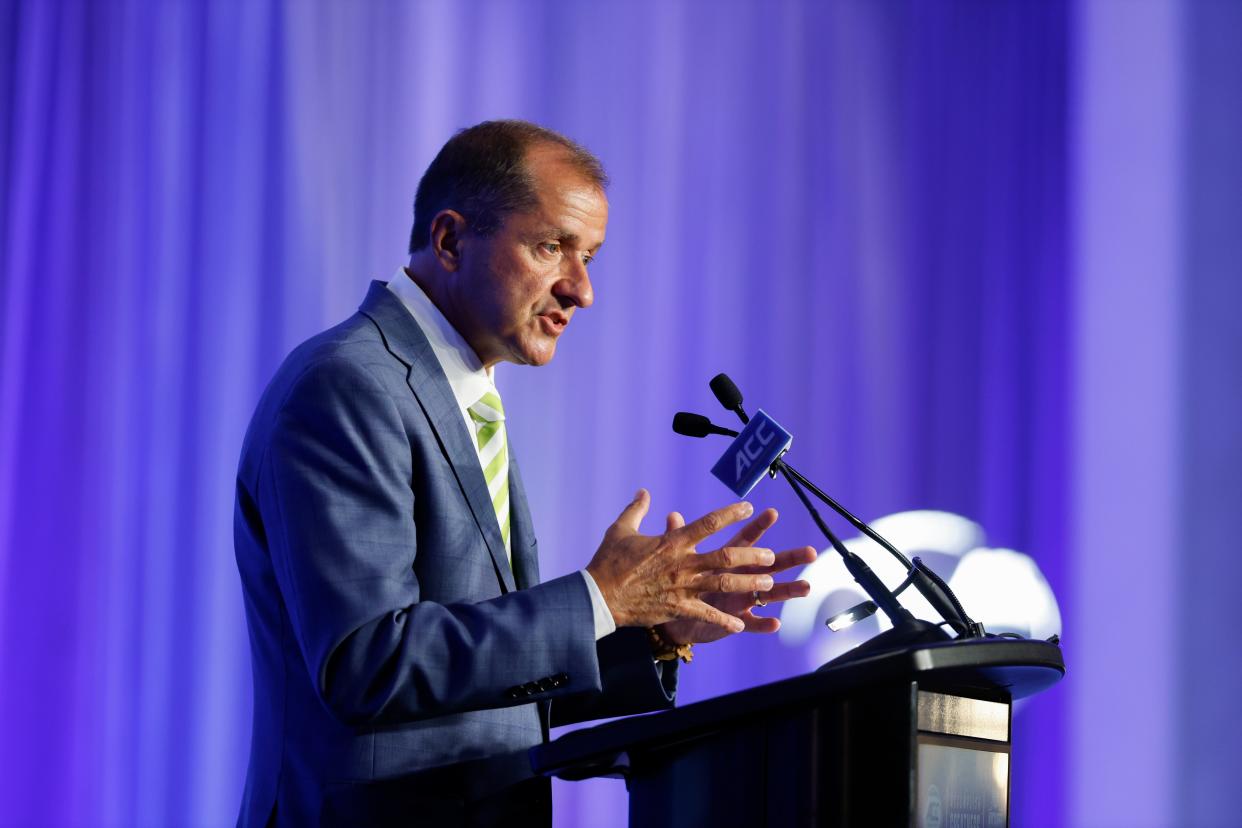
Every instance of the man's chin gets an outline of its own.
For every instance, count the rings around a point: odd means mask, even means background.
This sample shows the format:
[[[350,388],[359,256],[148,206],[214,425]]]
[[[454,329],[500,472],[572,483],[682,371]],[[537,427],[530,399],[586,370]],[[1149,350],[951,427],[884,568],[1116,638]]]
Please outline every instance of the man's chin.
[[[548,364],[554,356],[556,351],[556,342],[554,340],[538,347],[516,349],[514,355],[514,362],[521,364],[538,367]]]
[[[532,357],[526,364],[538,367],[543,366],[551,362],[555,354],[555,346],[540,352],[536,355],[532,355]]]

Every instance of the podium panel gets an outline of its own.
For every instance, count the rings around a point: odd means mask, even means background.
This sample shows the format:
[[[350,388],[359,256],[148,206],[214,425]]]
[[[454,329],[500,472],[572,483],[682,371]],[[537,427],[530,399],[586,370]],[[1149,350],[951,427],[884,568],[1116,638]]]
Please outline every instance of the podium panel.
[[[531,752],[536,771],[570,780],[601,775],[624,776],[629,793],[631,826],[854,826],[863,825],[997,828],[1008,825],[1012,700],[1040,691],[1061,678],[1065,670],[1058,647],[1041,642],[983,640],[945,643],[881,654],[798,678],[759,687],[658,714],[617,721],[568,734]]]

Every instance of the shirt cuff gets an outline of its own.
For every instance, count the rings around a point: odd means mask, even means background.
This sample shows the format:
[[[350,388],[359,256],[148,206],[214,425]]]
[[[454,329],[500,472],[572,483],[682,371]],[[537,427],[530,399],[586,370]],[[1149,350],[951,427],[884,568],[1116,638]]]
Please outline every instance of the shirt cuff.
[[[613,617],[600,590],[593,577],[584,569],[581,573],[586,583],[592,604],[595,636],[597,641],[614,632],[617,628]]]

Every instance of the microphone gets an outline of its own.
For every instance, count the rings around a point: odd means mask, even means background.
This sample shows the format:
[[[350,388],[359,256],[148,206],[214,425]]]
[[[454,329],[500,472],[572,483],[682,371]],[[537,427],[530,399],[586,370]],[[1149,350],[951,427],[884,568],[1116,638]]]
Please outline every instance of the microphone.
[[[679,412],[674,415],[672,426],[675,432],[684,436],[702,438],[712,434],[734,437],[738,435],[736,431],[718,426],[713,423],[706,417],[702,415],[688,412]]]
[[[780,456],[771,463],[773,477],[781,464],[804,486],[857,529],[896,557],[908,572],[916,568],[909,559],[868,525],[823,491]],[[703,438],[710,434],[737,437],[737,432],[717,425],[704,415],[679,411],[673,418],[673,431],[684,436]],[[715,379],[723,381],[722,388],[727,386],[732,392],[724,397],[730,401],[737,401],[740,408],[741,393],[726,375],[722,374]],[[903,584],[894,594],[900,594],[908,584]],[[743,411],[739,416],[745,416]]]
[[[720,403],[727,410],[734,411],[743,423],[747,423],[749,419],[742,407],[743,398],[741,392],[729,377],[724,373],[719,373],[709,382],[709,386]]]
[[[905,629],[916,622],[911,613],[899,603],[896,597],[862,559],[848,549],[832,531],[811,502],[803,488],[780,457],[792,442],[792,436],[761,410],[754,421],[750,420],[743,409],[741,392],[726,374],[720,373],[709,382],[711,389],[724,408],[734,411],[747,426],[712,469],[712,473],[740,496],[751,489],[768,469],[781,473],[789,483],[821,532],[842,558],[847,570],[863,590],[888,617],[895,628]],[[759,459],[763,466],[755,468]]]
[[[898,601],[896,596],[912,583],[946,621],[963,637],[978,637],[984,634],[981,625],[972,621],[946,583],[917,558],[912,562],[884,538],[822,491],[777,455],[771,466],[772,472],[780,472],[787,480],[821,531],[840,555],[851,574],[871,600],[831,619],[840,623],[835,630],[882,609],[895,626],[856,650],[852,657],[890,647],[945,638],[939,626],[915,619]],[[908,577],[895,592],[890,590],[857,555],[849,551],[831,531],[803,491],[803,485],[868,537],[896,556],[907,570]],[[750,421],[742,406],[743,398],[735,383],[722,372],[711,379],[710,388],[724,408],[735,412],[744,424]],[[704,417],[689,415],[691,419],[683,420],[684,425],[695,430],[697,436],[724,431]]]

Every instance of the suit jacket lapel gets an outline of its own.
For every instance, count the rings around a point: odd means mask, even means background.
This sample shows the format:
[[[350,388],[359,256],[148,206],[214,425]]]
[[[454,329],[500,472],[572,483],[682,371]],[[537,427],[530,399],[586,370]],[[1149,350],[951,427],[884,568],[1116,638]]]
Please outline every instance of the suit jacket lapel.
[[[539,583],[539,572],[533,523],[517,463],[512,451],[510,451],[510,477],[509,481],[510,503],[511,544],[514,568],[516,572],[517,585],[521,589],[526,589]]]
[[[390,352],[408,366],[407,383],[429,420],[483,536],[504,590],[513,591],[516,586],[474,443],[466,428],[449,384],[430,345],[415,321],[383,282],[373,281],[359,310],[377,325]]]

